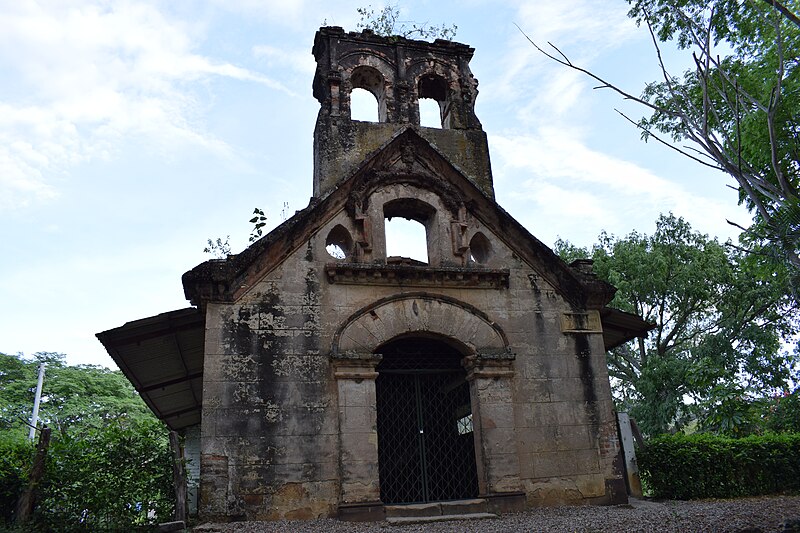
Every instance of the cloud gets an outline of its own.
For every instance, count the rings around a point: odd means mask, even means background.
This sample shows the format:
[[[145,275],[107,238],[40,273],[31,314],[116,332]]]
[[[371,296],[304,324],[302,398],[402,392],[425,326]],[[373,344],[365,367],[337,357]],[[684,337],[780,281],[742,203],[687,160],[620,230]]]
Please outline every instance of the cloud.
[[[620,47],[638,35],[634,23],[626,17],[625,7],[599,0],[569,0],[562,2],[522,2],[518,8],[514,21],[526,35],[549,53],[558,54],[548,43],[552,43],[569,56],[575,64],[590,66],[592,61],[608,50]],[[513,25],[508,34],[507,54],[502,62],[502,72],[484,88],[495,97],[514,101],[522,100],[532,103],[520,108],[519,119],[526,120],[535,112],[561,113],[570,108],[589,83],[582,74],[560,66],[540,53]],[[544,106],[540,102],[556,102],[556,106]],[[536,87],[535,94],[530,88]]]
[[[632,228],[649,226],[659,214],[671,211],[686,218],[699,230],[723,237],[734,236],[736,232],[724,222],[742,210],[728,199],[710,198],[688,189],[675,179],[667,179],[632,162],[616,158],[589,148],[584,142],[579,131],[543,126],[533,133],[524,135],[494,136],[490,138],[497,182],[522,183],[510,200],[515,203],[529,205],[524,217],[536,218],[536,225],[550,217],[563,221],[580,221],[575,227],[594,228],[593,236],[601,229],[618,234],[628,233]],[[721,190],[724,177],[719,174]]]
[[[0,94],[0,210],[56,197],[55,179],[67,174],[71,166],[91,160],[109,158],[122,138],[133,138],[164,151],[189,145],[202,147],[220,154],[230,153],[230,148],[200,127],[198,117],[207,97],[207,81],[216,77],[256,83],[292,95],[285,85],[260,73],[205,56],[196,51],[204,36],[197,25],[172,20],[155,6],[139,2],[91,0],[59,3],[7,2],[0,7],[0,71],[5,82]]]
[[[304,75],[313,74],[316,68],[316,63],[313,56],[307,46],[301,49],[290,49],[280,48],[269,45],[258,45],[253,47],[252,52],[255,57],[262,60],[270,67],[285,67],[293,71]]]
[[[305,0],[212,0],[211,3],[224,10],[249,16],[255,16],[262,20],[278,23],[289,26],[298,26],[308,11],[313,11]]]

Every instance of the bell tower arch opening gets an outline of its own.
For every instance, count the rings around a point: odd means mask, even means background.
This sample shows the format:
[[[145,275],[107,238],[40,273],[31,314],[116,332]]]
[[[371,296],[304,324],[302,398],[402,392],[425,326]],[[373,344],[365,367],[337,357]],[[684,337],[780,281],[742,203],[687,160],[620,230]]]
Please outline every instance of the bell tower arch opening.
[[[359,120],[366,116],[368,121],[379,122],[387,122],[387,116],[386,82],[381,72],[370,66],[365,65],[354,68],[350,76],[351,92],[351,115],[353,112],[353,101],[352,97],[354,93],[361,93],[358,103],[359,107],[376,103],[365,96],[363,92],[371,93],[377,103],[377,114],[361,108],[356,109],[357,112],[355,116],[350,115],[352,119]],[[372,119],[376,116],[376,120]]]
[[[377,367],[376,394],[379,474],[381,499],[386,504],[418,503],[475,498],[479,492],[470,390],[461,362],[464,355],[461,350],[437,337],[411,335],[393,339],[375,350],[383,358]]]
[[[431,74],[427,74],[420,78],[418,84],[418,102],[420,114],[421,125],[429,127],[438,127],[444,129],[450,129],[450,119],[451,105],[447,83],[442,77]],[[434,125],[427,123],[422,123],[425,116],[424,112],[427,106],[425,105],[426,101],[432,101],[436,103],[438,108],[439,113],[438,124]]]

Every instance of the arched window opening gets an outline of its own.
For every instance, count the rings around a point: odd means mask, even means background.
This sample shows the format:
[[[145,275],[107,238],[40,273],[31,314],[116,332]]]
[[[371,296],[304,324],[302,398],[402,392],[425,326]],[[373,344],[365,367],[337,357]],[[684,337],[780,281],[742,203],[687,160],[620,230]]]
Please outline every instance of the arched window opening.
[[[429,98],[421,98],[419,102],[420,126],[434,128],[441,128],[441,120],[439,103],[434,100]]]
[[[483,233],[477,232],[470,241],[470,261],[479,264],[484,264],[488,262],[492,255],[492,247],[491,243]]]
[[[353,242],[349,232],[341,225],[337,225],[331,230],[326,239],[326,250],[329,255],[335,259],[342,260],[346,259],[351,253]]]
[[[386,250],[387,262],[402,263],[408,259],[411,264],[415,262],[427,264],[429,260],[428,247],[428,226],[432,219],[435,211],[430,205],[416,199],[408,198],[391,201],[384,205]]]
[[[350,96],[351,120],[362,120],[376,122],[387,122],[385,83],[383,75],[376,69],[368,66],[361,66],[354,69],[350,77],[350,81],[352,88]],[[368,93],[372,97],[367,97],[364,93]]]
[[[446,129],[450,127],[450,103],[448,86],[444,79],[435,75],[425,75],[419,79],[418,88],[418,101],[422,126],[423,106],[428,106],[429,104],[423,102],[428,99],[433,100],[438,105],[438,119],[434,121],[435,125],[427,127],[440,127]],[[425,110],[426,115],[432,112]]]
[[[374,122],[378,122],[378,111],[375,97],[365,89],[357,88],[352,90],[350,97],[351,115],[351,119],[354,120]]]
[[[401,262],[404,258],[428,264],[427,236],[425,227],[417,221],[396,217],[385,219],[387,258],[396,262]]]

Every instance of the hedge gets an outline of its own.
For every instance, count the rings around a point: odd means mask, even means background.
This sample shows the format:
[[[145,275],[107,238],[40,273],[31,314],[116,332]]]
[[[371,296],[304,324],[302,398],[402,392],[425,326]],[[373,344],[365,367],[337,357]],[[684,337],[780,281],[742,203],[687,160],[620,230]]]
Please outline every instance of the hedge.
[[[658,437],[650,440],[644,447],[637,449],[637,460],[642,480],[656,498],[680,499],[727,498],[800,491],[800,434],[774,434],[736,439],[705,434]]]

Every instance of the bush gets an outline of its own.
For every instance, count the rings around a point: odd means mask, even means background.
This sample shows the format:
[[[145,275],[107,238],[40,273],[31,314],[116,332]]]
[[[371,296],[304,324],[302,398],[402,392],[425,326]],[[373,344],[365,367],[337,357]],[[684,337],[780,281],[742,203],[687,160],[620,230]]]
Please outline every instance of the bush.
[[[642,480],[657,498],[681,499],[725,498],[771,494],[800,490],[800,434],[763,435],[736,439],[705,434],[679,435],[654,438],[644,447],[637,449],[637,460]]]
[[[63,435],[54,436],[48,455],[47,471],[35,517],[36,524],[45,529],[62,531],[131,530],[135,527],[169,519],[173,505],[171,454],[163,425],[155,420],[146,420],[131,424],[113,423],[104,428],[93,429],[83,436]]]
[[[13,519],[18,497],[27,482],[27,473],[30,468],[35,450],[33,444],[22,436],[0,432],[0,527],[10,524]]]
[[[773,400],[773,404],[768,410],[766,426],[769,430],[777,432],[791,432],[800,433],[800,385],[794,391],[777,397]]]

